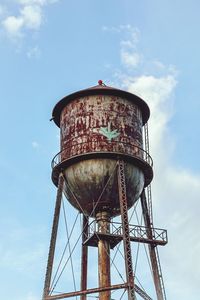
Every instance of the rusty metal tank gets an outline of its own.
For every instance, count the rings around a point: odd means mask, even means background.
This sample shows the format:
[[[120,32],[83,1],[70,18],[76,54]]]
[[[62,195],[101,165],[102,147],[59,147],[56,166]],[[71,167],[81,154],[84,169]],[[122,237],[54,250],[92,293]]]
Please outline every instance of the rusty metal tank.
[[[142,99],[135,95],[125,91],[106,86],[100,82],[100,84],[94,87],[76,92],[65,97],[58,102],[53,110],[52,117],[57,126],[60,127],[61,141],[61,150],[54,158],[52,162],[52,180],[57,187],[60,172],[63,172],[66,181],[65,186],[65,194],[70,203],[78,210],[90,216],[95,216],[98,212],[108,211],[112,218],[120,213],[118,194],[117,174],[116,170],[118,161],[121,159],[125,161],[125,174],[127,190],[127,200],[128,208],[132,207],[140,195],[144,187],[148,185],[151,181],[153,176],[151,157],[143,150],[143,126],[148,120],[150,113],[148,106]]]

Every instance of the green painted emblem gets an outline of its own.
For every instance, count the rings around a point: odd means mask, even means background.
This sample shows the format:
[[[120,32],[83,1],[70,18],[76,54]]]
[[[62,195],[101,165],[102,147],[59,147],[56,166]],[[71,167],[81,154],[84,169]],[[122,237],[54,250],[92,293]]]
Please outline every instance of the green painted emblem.
[[[106,137],[108,137],[106,138],[110,141],[114,138],[118,137],[121,134],[117,132],[117,129],[111,131],[111,125],[109,121],[108,123],[108,127],[101,127],[99,131],[100,133]]]

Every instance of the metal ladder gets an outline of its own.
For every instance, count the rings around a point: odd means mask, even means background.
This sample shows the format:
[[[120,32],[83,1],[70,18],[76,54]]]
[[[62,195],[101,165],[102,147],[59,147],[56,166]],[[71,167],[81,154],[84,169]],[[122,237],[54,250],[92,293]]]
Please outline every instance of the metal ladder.
[[[156,246],[155,249],[156,257],[157,261],[158,269],[160,280],[162,291],[163,295],[163,299],[166,300],[167,300],[165,289],[164,282],[163,278],[161,265],[159,255],[158,249]]]
[[[159,278],[161,290],[162,292],[162,297],[159,297],[161,298],[157,300],[167,300],[166,295],[163,278],[161,266],[158,249],[157,250],[157,246],[155,246],[153,250],[153,251],[155,254],[154,256],[156,260],[157,270]],[[153,226],[153,217],[152,204],[152,200],[151,185],[148,185],[146,189],[147,193],[147,202],[148,208],[147,206],[148,211],[147,213],[151,229]],[[148,124],[147,122],[144,126],[144,144],[146,153],[149,154],[149,139],[148,128]],[[148,163],[147,159],[146,160]],[[148,155],[147,156],[148,158]]]
[[[147,200],[149,215],[151,223],[151,226],[153,226],[153,219],[152,204],[152,200],[151,185],[148,185],[146,189],[147,191]],[[148,124],[147,122],[144,126],[144,143],[146,154],[146,155],[145,159],[148,164],[149,150],[149,139],[148,128]]]

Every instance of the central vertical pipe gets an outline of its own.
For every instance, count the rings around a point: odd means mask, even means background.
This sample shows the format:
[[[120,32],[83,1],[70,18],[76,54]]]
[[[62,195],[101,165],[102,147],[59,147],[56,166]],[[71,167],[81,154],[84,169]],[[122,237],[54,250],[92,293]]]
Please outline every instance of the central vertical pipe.
[[[108,287],[111,285],[110,272],[110,242],[107,240],[103,239],[100,234],[98,244],[98,267],[99,283],[99,287]],[[98,227],[98,232],[104,234],[109,234],[110,232],[110,214],[107,212],[100,212],[96,214],[96,219]],[[111,293],[110,291],[106,291],[104,292],[100,292],[99,296],[99,300],[110,300],[111,298]]]

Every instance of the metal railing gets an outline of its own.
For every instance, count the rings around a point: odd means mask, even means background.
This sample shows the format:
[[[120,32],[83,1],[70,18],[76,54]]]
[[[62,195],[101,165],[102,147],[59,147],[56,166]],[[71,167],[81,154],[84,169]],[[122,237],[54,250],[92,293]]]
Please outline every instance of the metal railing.
[[[129,224],[129,231],[130,237],[140,239],[147,239],[148,241],[149,237],[148,234],[149,228],[145,227],[146,226],[133,225]],[[153,240],[159,241],[167,243],[168,240],[167,235],[167,230],[158,228],[151,228],[152,232]],[[121,236],[123,235],[122,224],[119,222],[111,222],[110,225],[110,230],[109,234],[113,235],[117,235]],[[88,238],[92,236],[93,234],[98,232],[98,225],[96,221],[94,219],[89,225]]]
[[[54,157],[51,164],[52,168],[56,167],[58,165],[63,161],[67,159],[72,158],[78,155],[85,154],[108,152],[115,153],[115,152],[121,154],[126,154],[133,157],[138,159],[143,160],[147,163],[152,167],[153,165],[153,161],[150,155],[145,150],[138,146],[130,143],[118,141],[112,141],[109,143],[105,143],[94,141],[90,141],[92,142],[83,142],[70,145],[62,150],[57,154]],[[87,149],[89,148],[90,150]]]

